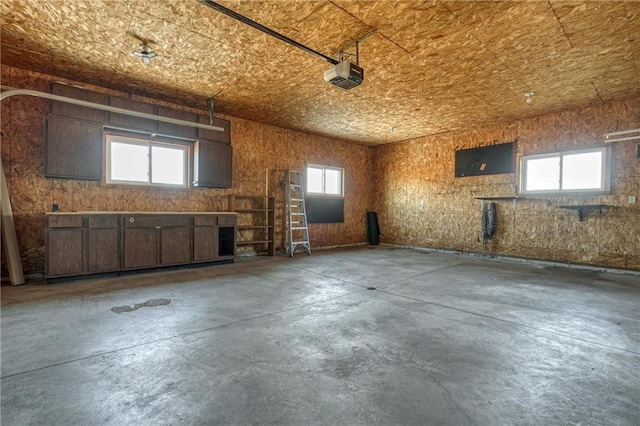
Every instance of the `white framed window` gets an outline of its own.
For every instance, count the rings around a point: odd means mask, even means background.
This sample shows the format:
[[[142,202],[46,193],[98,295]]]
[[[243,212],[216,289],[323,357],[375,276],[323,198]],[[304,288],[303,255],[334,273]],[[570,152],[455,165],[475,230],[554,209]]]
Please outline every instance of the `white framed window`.
[[[551,153],[523,156],[521,164],[521,173],[520,192],[524,194],[574,193],[587,192],[606,192],[610,190],[610,146],[603,146],[585,149],[563,151]]]
[[[307,194],[312,195],[321,195],[341,197],[343,196],[343,182],[344,170],[341,168],[326,166],[309,164],[306,169],[306,184]]]
[[[106,145],[106,181],[110,183],[158,186],[188,187],[189,145],[185,144],[160,142],[112,135],[108,135]]]

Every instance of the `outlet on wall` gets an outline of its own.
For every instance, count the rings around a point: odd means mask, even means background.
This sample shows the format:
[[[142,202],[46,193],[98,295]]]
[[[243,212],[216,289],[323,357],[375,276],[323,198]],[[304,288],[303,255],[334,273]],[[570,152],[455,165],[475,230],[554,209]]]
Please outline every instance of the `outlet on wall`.
[[[635,204],[636,202],[636,196],[629,196],[628,199],[629,204]]]

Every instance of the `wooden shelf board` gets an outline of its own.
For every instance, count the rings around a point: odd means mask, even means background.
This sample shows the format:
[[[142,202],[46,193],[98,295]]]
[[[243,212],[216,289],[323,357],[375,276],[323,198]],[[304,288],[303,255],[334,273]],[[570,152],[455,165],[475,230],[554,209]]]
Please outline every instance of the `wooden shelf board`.
[[[272,240],[252,240],[250,241],[237,241],[236,244],[239,245],[247,245],[258,244],[271,243],[274,241]]]
[[[236,199],[252,199],[250,200],[258,199],[262,200],[266,198],[272,198],[274,197],[266,196],[235,196]]]
[[[521,198],[523,197],[511,196],[488,196],[486,197],[474,197],[474,199],[481,200],[493,200],[497,201],[502,200],[516,200]]]
[[[561,205],[557,206],[560,208],[567,209],[572,209],[577,210],[586,208],[589,209],[599,209],[604,208],[611,207],[610,205],[600,204],[587,204],[583,205]]]
[[[610,205],[600,204],[584,204],[580,205],[576,205],[560,205],[556,206],[563,209],[576,210],[578,214],[578,218],[581,222],[593,211],[597,210],[602,214],[602,209],[607,208],[614,207]]]

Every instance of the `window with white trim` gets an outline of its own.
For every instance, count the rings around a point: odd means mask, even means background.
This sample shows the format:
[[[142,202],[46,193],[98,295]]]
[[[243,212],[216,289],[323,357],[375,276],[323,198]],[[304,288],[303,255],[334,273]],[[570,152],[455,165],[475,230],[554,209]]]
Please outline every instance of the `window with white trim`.
[[[610,146],[592,148],[524,156],[521,163],[521,193],[526,194],[571,193],[586,192],[605,192],[610,190]]]
[[[308,165],[306,169],[306,184],[307,194],[312,195],[322,195],[342,197],[343,195],[343,169],[334,167],[318,165]]]
[[[188,187],[189,144],[166,143],[112,135],[108,135],[106,151],[106,182],[111,183],[140,185],[159,186]]]

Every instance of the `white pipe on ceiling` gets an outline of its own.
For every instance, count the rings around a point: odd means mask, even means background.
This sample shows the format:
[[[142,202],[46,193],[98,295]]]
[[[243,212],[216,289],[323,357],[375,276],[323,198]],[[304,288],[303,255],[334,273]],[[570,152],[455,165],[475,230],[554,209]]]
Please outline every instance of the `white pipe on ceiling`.
[[[0,92],[0,102],[9,97],[19,95],[25,95],[38,97],[77,105],[131,116],[165,122],[189,127],[193,127],[224,132],[223,128],[206,124],[192,122],[166,117],[110,106],[66,97],[38,91],[26,89],[10,88]]]

